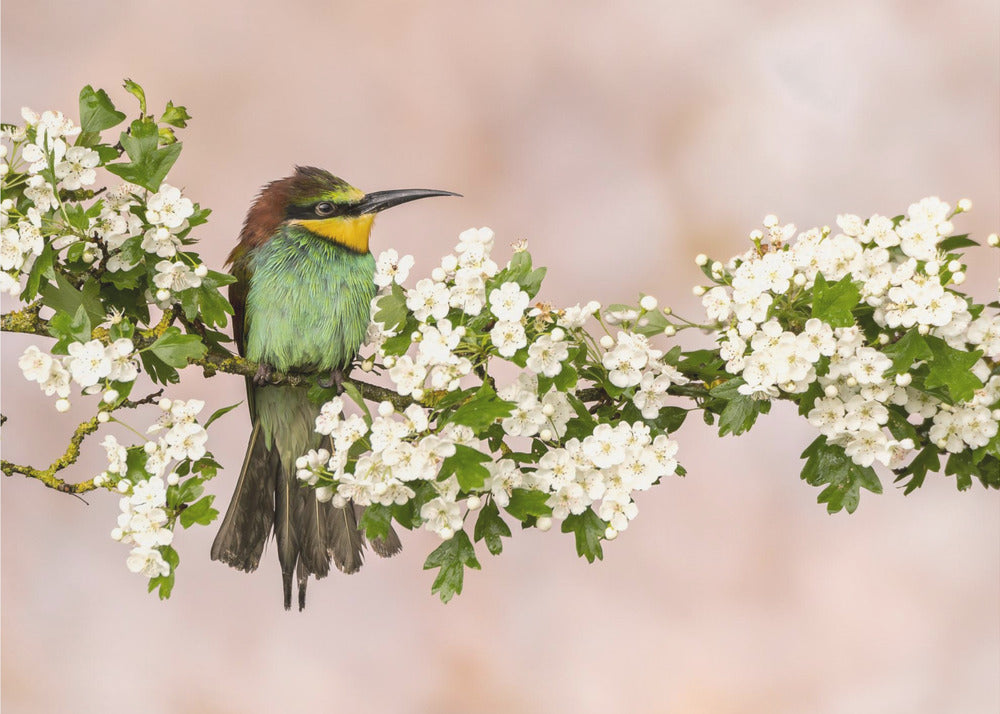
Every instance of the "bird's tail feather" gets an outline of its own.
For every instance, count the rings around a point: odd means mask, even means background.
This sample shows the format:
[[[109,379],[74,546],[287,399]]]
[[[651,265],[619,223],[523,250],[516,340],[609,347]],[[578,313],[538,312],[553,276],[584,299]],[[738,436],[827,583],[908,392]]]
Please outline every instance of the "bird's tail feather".
[[[244,461],[233,497],[211,550],[211,559],[222,561],[235,568],[248,572],[256,569],[274,521],[275,479],[280,468],[280,464],[277,452],[267,448],[258,423],[253,427]]]

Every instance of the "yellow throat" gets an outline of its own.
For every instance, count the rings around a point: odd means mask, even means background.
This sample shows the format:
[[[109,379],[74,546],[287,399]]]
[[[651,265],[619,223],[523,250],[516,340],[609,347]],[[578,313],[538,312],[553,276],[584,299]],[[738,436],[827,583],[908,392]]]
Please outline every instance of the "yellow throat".
[[[356,216],[342,216],[320,219],[296,220],[291,223],[300,226],[313,233],[358,253],[367,253],[369,249],[369,241],[375,213]]]

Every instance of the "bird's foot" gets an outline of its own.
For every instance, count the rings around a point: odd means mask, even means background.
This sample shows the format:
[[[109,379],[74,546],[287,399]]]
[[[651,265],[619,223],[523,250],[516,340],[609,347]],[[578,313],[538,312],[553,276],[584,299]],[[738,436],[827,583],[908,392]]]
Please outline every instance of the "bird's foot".
[[[256,371],[252,379],[254,384],[258,386],[263,386],[272,383],[276,370],[274,366],[270,364],[262,362],[258,366]]]
[[[330,371],[328,375],[317,379],[318,385],[324,389],[334,387],[338,395],[343,392],[343,384],[347,377],[347,373],[340,368],[335,368]]]

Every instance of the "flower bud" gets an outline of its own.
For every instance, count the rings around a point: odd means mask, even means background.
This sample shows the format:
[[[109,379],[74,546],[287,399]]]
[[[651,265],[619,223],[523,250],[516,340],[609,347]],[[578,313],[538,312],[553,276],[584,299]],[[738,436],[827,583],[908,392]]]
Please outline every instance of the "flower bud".
[[[332,496],[331,503],[335,508],[344,508],[347,504],[347,499],[340,494],[336,494]]]
[[[880,333],[876,338],[879,345],[885,345],[889,343],[889,336],[885,333]]]
[[[926,274],[933,276],[939,274],[940,267],[937,261],[927,261],[924,269]]]
[[[609,335],[603,335],[600,339],[600,345],[605,349],[609,349],[613,347],[616,341]]]
[[[708,259],[707,255],[703,254],[698,254],[695,258],[695,263],[699,266],[703,266],[708,263]]]
[[[385,367],[390,369],[395,366],[396,362],[395,356],[391,355],[387,355],[383,361]]]
[[[956,273],[962,270],[962,264],[957,260],[951,260],[948,264],[948,270],[953,273]]]
[[[672,308],[668,306],[666,306],[662,308],[662,310],[663,314],[668,316],[672,314]]]
[[[438,535],[444,540],[450,540],[454,536],[454,532],[452,528],[445,526],[439,532],[438,530]]]
[[[109,422],[110,418],[108,411],[100,411],[97,415],[98,422],[103,424]]]
[[[418,401],[422,399],[424,395],[424,390],[421,388],[417,388],[412,391],[412,398]]]
[[[554,413],[555,409],[551,403],[547,403],[543,405],[542,410],[543,415],[547,417],[551,417]]]
[[[618,532],[614,527],[608,526],[605,531],[604,536],[606,540],[611,541],[617,538]]]
[[[171,410],[173,403],[171,399],[164,397],[159,400],[157,404],[162,411],[167,412]]]
[[[672,325],[668,325],[663,329],[663,334],[668,337],[673,337],[676,333],[676,328]]]
[[[475,511],[481,508],[482,504],[482,500],[480,496],[472,494],[468,497],[466,501],[466,505],[469,511]]]
[[[805,274],[801,273],[796,273],[793,278],[793,283],[797,286],[801,287],[807,282],[807,278]]]
[[[928,334],[930,329],[928,325],[924,324],[920,324],[918,327],[918,333],[921,335],[926,335]]]
[[[446,274],[445,270],[439,267],[435,267],[431,272],[431,277],[433,281],[438,282],[444,282],[446,278]]]
[[[852,376],[851,376],[846,379],[845,383],[850,387],[855,387],[858,383],[856,378]]]
[[[147,441],[143,446],[144,452],[148,455],[152,455],[157,449],[157,443],[152,441]]]
[[[952,277],[952,281],[955,285],[959,285],[965,282],[966,276],[965,272],[956,272]]]
[[[915,448],[915,444],[912,438],[905,438],[899,441],[899,446],[904,449],[911,450]]]
[[[111,538],[116,541],[121,541],[124,536],[123,530],[120,528],[113,528],[110,534]]]
[[[959,211],[962,212],[970,211],[972,207],[972,203],[970,199],[965,198],[958,200],[957,206]]]
[[[377,411],[380,416],[386,418],[390,416],[395,412],[395,408],[390,401],[383,401],[379,403]]]
[[[541,531],[545,532],[551,529],[553,522],[551,517],[547,516],[539,516],[536,521],[536,527]]]
[[[549,441],[552,439],[553,435],[552,431],[549,429],[542,429],[539,434],[539,438],[544,441]]]
[[[118,391],[113,389],[108,389],[104,394],[102,398],[104,402],[110,404],[116,402],[120,396]]]
[[[1000,246],[1000,236],[995,233],[988,235],[987,240],[987,244],[992,247]]]
[[[116,488],[119,492],[124,494],[128,492],[130,487],[130,483],[127,479],[122,479],[117,482]]]
[[[555,342],[562,342],[565,338],[565,333],[563,329],[559,327],[557,327],[552,330],[551,335],[551,339]]]
[[[374,367],[374,362],[371,358],[367,358],[361,363],[360,367],[363,372],[371,372]]]
[[[61,398],[56,401],[55,406],[57,412],[63,413],[67,412],[70,408],[70,402],[66,398]]]
[[[156,299],[161,302],[169,300],[171,294],[169,290],[161,288],[156,291]]]
[[[171,471],[168,475],[166,480],[168,485],[178,485],[180,478],[176,471]]]
[[[697,285],[692,288],[692,293],[696,296],[703,296],[706,292],[706,287],[699,285]]]
[[[901,387],[905,387],[912,383],[912,375],[908,373],[900,373],[895,376],[895,383]]]
[[[831,398],[838,396],[839,392],[838,388],[832,384],[828,384],[824,389],[824,393],[826,397]]]
[[[658,304],[657,298],[649,295],[641,297],[640,304],[641,308],[648,311],[655,310]]]
[[[89,250],[85,250],[81,256],[83,261],[88,264],[92,264],[96,258],[95,254]]]
[[[717,277],[722,275],[724,268],[723,264],[718,261],[714,261],[711,266],[711,271],[712,275]]]

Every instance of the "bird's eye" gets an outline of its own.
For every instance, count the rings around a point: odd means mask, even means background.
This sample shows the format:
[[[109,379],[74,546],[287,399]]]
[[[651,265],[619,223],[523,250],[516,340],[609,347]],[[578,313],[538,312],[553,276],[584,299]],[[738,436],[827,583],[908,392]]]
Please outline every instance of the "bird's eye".
[[[334,204],[330,202],[322,202],[317,204],[315,208],[315,213],[320,216],[329,216],[334,213],[335,208]]]

